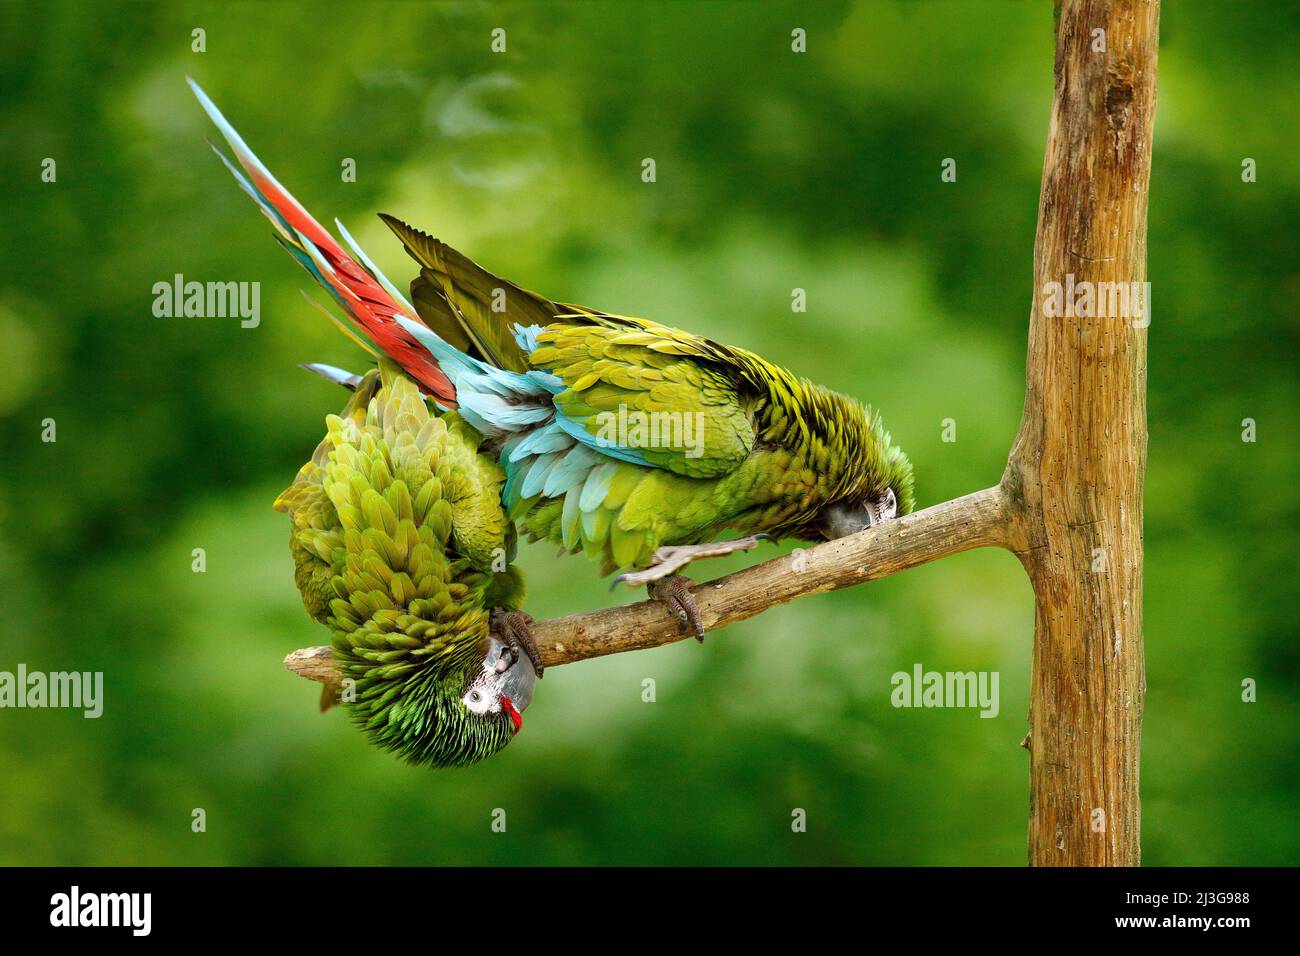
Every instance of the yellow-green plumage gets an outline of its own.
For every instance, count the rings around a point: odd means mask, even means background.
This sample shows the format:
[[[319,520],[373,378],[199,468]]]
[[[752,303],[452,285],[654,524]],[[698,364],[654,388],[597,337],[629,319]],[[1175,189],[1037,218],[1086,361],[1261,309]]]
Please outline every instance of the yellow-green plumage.
[[[240,185],[272,223],[283,246],[372,341],[446,408],[455,408],[505,470],[502,504],[525,532],[598,557],[606,568],[646,565],[660,546],[703,543],[727,531],[807,538],[842,535],[913,509],[912,467],[873,411],[750,353],[666,326],[553,300],[493,274],[448,245],[387,215],[383,217],[420,267],[407,301],[345,232],[347,250],[280,185],[200,88],[191,86],[232,149],[239,164],[226,163]],[[682,428],[677,438],[642,440],[619,429],[612,442],[601,437],[620,415],[673,417]],[[322,583],[311,563],[299,576],[310,606],[320,607]],[[309,557],[328,528],[306,527],[300,553]]]
[[[524,531],[602,560],[604,570],[645,565],[660,545],[705,542],[727,531],[813,537],[818,514],[828,503],[864,498],[873,488],[896,487],[902,514],[914,507],[910,465],[886,434],[877,415],[852,400],[803,380],[749,353],[640,320],[617,317],[593,317],[580,325],[558,320],[536,336],[541,345],[528,356],[531,365],[557,375],[568,387],[554,399],[565,415],[595,435],[622,410],[689,417],[696,441],[685,442],[686,432],[667,431],[668,440],[640,449],[648,465],[619,461],[608,462],[588,483],[609,482],[605,495],[583,494],[586,485],[570,490],[562,502],[536,497],[514,509]]]
[[[459,699],[483,663],[487,648],[490,609],[518,607],[523,595],[522,580],[510,564],[515,535],[500,506],[501,468],[478,451],[479,436],[452,413],[433,415],[417,387],[387,360],[363,378],[341,415],[327,417],[327,435],[274,506],[292,518],[291,548],[299,588],[308,614],[331,628],[333,648],[344,678],[355,681],[351,714],[374,741],[413,761],[453,766],[478,760],[507,744],[515,731],[506,713],[477,717],[466,712]]]
[[[554,301],[492,275],[449,246],[390,217],[383,217],[423,269],[410,288],[420,319],[442,339],[496,369],[551,376],[555,422],[582,443],[512,460],[510,441],[502,448],[508,513],[530,537],[551,540],[571,552],[584,551],[602,562],[603,570],[647,565],[659,546],[707,542],[727,532],[811,538],[823,535],[823,513],[832,506],[859,507],[893,491],[899,515],[915,508],[911,463],[886,432],[877,412],[798,376],[752,353],[656,323]],[[663,424],[643,437],[619,431],[610,443],[599,440],[622,415]],[[458,398],[469,402],[481,375],[458,379]],[[532,327],[531,349],[516,341],[518,330]],[[554,479],[568,456],[570,466],[562,491]],[[536,470],[547,478],[542,487],[528,475]]]

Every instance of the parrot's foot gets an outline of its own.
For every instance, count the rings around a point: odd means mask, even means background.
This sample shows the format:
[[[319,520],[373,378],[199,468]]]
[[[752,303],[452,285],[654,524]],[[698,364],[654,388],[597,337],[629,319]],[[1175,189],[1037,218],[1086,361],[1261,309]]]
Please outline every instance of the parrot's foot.
[[[740,551],[748,551],[756,548],[762,540],[773,540],[769,534],[761,533],[734,540],[691,545],[665,546],[656,550],[652,559],[654,563],[642,570],[623,574],[614,579],[611,589],[621,582],[632,587],[649,584],[668,577],[691,562],[698,559],[724,556]]]
[[[611,590],[620,583],[633,587],[647,585],[651,597],[664,603],[676,614],[683,627],[688,627],[701,643],[705,633],[699,607],[690,589],[692,580],[676,573],[679,569],[700,558],[718,557],[756,548],[762,540],[772,540],[770,535],[760,533],[734,540],[691,545],[666,546],[655,550],[652,559],[654,563],[642,570],[623,574],[614,579]]]
[[[690,588],[694,581],[682,575],[672,574],[648,584],[648,592],[652,598],[666,605],[677,617],[682,628],[689,628],[699,643],[704,641],[705,631],[699,606]]]
[[[526,654],[531,662],[538,679],[542,679],[544,667],[530,628],[535,619],[524,612],[497,608],[490,613],[489,626],[491,633],[508,647],[513,658],[508,664],[504,658],[496,664],[499,671],[506,670],[521,658],[521,654]]]

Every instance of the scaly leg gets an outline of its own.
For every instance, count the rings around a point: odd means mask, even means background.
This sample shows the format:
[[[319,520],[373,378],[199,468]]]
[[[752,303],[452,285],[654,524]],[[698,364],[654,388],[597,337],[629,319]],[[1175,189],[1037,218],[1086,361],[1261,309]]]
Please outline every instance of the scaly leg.
[[[614,579],[611,589],[619,583],[634,587],[646,584],[651,597],[664,603],[676,614],[683,627],[689,627],[699,641],[703,641],[704,629],[698,605],[690,590],[691,580],[676,573],[679,569],[700,558],[716,557],[754,549],[763,540],[772,540],[770,535],[761,533],[734,540],[692,545],[666,546],[656,550],[652,559],[654,563],[642,570],[623,574]]]
[[[693,580],[681,575],[671,574],[649,584],[647,590],[652,598],[664,604],[675,613],[681,626],[691,630],[698,642],[703,643],[705,632],[698,603],[690,590]]]
[[[633,587],[651,583],[671,575],[694,560],[702,558],[725,556],[740,551],[748,551],[757,547],[761,540],[772,540],[770,535],[761,533],[734,540],[692,545],[667,546],[657,549],[652,557],[653,564],[642,570],[626,573],[615,578],[611,588],[620,583]]]
[[[532,663],[538,679],[542,679],[544,667],[531,631],[534,620],[531,616],[523,612],[497,608],[490,612],[489,627],[492,634],[508,647],[515,662],[520,659],[521,654],[526,654]],[[506,663],[504,657],[498,661],[497,670],[503,671],[509,668],[513,662]]]

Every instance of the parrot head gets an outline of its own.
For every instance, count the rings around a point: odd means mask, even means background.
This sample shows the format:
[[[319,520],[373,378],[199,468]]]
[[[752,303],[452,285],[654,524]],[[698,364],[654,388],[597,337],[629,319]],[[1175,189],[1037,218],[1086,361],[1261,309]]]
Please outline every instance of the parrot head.
[[[460,699],[471,721],[477,719],[499,724],[504,724],[501,714],[508,719],[512,736],[522,727],[522,712],[531,702],[536,676],[533,665],[525,654],[512,662],[513,655],[502,653],[506,646],[493,636],[481,668],[474,674]]]
[[[503,750],[522,728],[522,713],[532,701],[536,672],[525,654],[516,659],[495,636],[486,641],[487,653],[476,656],[468,668],[440,674],[431,668],[416,676],[389,675],[364,677],[358,680],[356,701],[351,705],[351,717],[377,745],[395,752],[410,764],[440,767],[468,766]]]
[[[898,516],[898,501],[896,492],[891,486],[879,497],[869,497],[857,503],[837,503],[826,508],[822,514],[819,529],[827,540],[848,536]]]
[[[881,428],[878,417],[869,415],[865,439],[851,457],[849,493],[822,508],[815,529],[827,540],[843,537],[911,512],[915,507],[913,468],[906,454],[890,441],[890,436]]]

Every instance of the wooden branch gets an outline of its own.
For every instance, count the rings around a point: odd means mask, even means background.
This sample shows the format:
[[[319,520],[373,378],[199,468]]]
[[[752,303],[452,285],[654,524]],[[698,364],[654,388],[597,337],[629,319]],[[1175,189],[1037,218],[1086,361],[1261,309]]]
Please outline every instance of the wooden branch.
[[[1003,482],[1011,515],[1011,540],[1034,584],[1037,600],[1028,748],[1031,755],[1029,858],[1036,865],[1136,865],[1140,862],[1138,771],[1144,676],[1142,636],[1142,493],[1146,455],[1146,363],[1148,310],[1140,317],[1115,314],[1110,302],[1103,316],[1045,314],[1048,283],[1110,289],[1102,283],[1143,283],[1146,278],[1146,218],[1156,80],[1158,0],[1063,0],[1059,8],[1054,97],[1041,187],[1027,365],[1027,390],[1022,422]]]
[[[845,538],[818,544],[694,587],[706,630],[716,630],[804,595],[822,593],[870,581],[952,554],[979,547],[1006,545],[1007,516],[1001,489],[994,487],[935,506]],[[548,667],[620,652],[654,647],[687,638],[675,617],[660,602],[645,602],[535,623],[533,630],[544,665]],[[285,657],[285,667],[301,676],[327,684],[338,683],[338,674],[329,646],[298,650]]]

